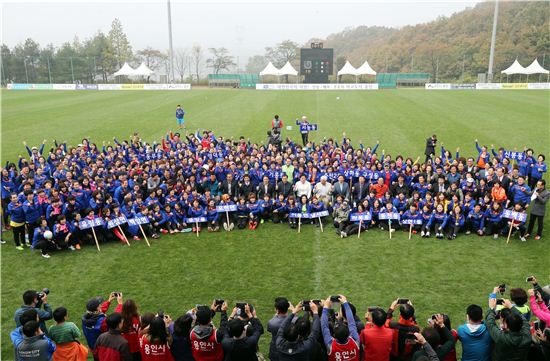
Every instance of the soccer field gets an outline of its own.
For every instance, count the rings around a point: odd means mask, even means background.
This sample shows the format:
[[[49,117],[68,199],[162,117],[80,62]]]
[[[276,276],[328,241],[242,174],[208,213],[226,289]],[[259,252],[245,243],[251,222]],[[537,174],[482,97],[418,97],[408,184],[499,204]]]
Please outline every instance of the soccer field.
[[[387,308],[396,297],[411,298],[417,310],[417,321],[422,327],[430,315],[437,312],[448,313],[455,328],[465,320],[465,307],[474,302],[486,308],[488,293],[499,283],[526,288],[525,277],[535,273],[543,283],[550,283],[550,223],[546,217],[544,240],[521,242],[515,237],[507,246],[505,238],[461,236],[452,241],[422,238],[399,233],[390,240],[386,232],[371,230],[358,236],[340,240],[331,224],[322,234],[319,228],[305,226],[300,234],[284,225],[263,224],[256,231],[242,230],[214,233],[164,235],[147,247],[144,241],[132,242],[131,247],[115,243],[103,244],[100,252],[89,246],[78,252],[53,253],[51,259],[42,259],[37,251],[15,251],[11,233],[2,233],[7,243],[1,247],[1,311],[2,360],[14,357],[8,333],[14,328],[13,313],[20,304],[22,291],[50,287],[49,301],[54,308],[63,305],[69,309],[69,319],[79,324],[87,299],[97,295],[107,296],[111,291],[121,291],[126,297],[136,299],[141,312],[156,312],[160,307],[174,319],[199,303],[209,303],[215,298],[253,303],[265,327],[273,312],[273,298],[286,295],[293,303],[302,299],[325,298],[331,294],[343,293],[356,305],[361,319],[368,306],[378,305]],[[548,91],[436,91],[414,90],[356,91],[291,91],[193,90],[180,92],[116,91],[49,92],[2,91],[2,163],[16,161],[19,154],[27,156],[21,141],[37,146],[47,138],[46,154],[53,139],[77,145],[87,135],[98,145],[113,138],[125,139],[136,130],[147,141],[159,140],[170,129],[175,129],[174,109],[179,102],[185,110],[188,130],[212,129],[216,135],[250,138],[254,142],[265,141],[273,114],[279,114],[287,126],[304,113],[320,130],[310,135],[311,140],[334,137],[340,141],[344,130],[356,146],[360,139],[365,146],[373,146],[379,139],[380,148],[391,154],[423,158],[425,139],[433,133],[453,152],[458,146],[463,156],[477,155],[474,138],[484,145],[522,150],[525,145],[550,156],[550,108]],[[267,356],[270,335],[263,335],[259,349]],[[295,124],[292,131],[283,130],[283,136],[299,140]]]

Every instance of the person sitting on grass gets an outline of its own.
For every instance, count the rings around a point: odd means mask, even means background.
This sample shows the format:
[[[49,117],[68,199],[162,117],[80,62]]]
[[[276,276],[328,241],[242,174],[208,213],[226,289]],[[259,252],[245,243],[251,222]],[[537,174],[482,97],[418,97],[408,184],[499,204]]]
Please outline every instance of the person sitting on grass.
[[[494,201],[484,214],[484,222],[485,228],[484,233],[489,234],[493,234],[494,239],[497,239],[499,234],[502,230],[502,215],[503,213],[502,206],[498,203]]]
[[[259,223],[260,219],[261,207],[259,203],[256,199],[256,195],[254,193],[250,193],[248,201],[246,207],[247,205],[248,215],[248,226],[250,230],[255,230],[257,227]]]
[[[410,204],[409,209],[405,211],[401,217],[401,220],[408,220],[415,221],[422,220],[422,215],[421,213],[417,211],[417,206],[414,203]],[[421,232],[422,225],[420,224],[412,224],[412,234],[417,234],[420,230]],[[403,231],[407,231],[407,232],[411,229],[411,225],[406,224],[402,224],[402,227]]]
[[[216,207],[215,200],[211,199],[208,203],[208,205],[206,209],[207,227],[208,231],[211,232],[215,232],[219,231],[219,214]]]

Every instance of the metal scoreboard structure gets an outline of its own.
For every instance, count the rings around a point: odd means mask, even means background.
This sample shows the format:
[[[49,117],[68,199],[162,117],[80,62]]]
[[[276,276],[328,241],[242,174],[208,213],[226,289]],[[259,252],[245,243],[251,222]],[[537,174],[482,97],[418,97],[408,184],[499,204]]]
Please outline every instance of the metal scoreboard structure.
[[[304,83],[328,83],[329,81],[328,77],[333,74],[333,58],[334,54],[333,49],[324,49],[322,43],[311,43],[311,48],[302,48],[300,54],[300,74],[304,76]]]

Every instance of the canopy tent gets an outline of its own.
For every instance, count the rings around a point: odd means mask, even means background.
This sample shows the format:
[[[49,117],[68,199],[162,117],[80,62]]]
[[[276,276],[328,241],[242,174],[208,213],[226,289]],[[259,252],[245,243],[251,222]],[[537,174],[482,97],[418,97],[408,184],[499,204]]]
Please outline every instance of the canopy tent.
[[[259,73],[260,76],[269,75],[279,76],[280,74],[280,70],[275,67],[272,63],[273,62],[269,62],[267,66]]]
[[[526,74],[549,74],[549,71],[545,69],[539,64],[537,59],[535,59],[529,66],[525,68]]]
[[[368,61],[366,61],[356,70],[358,76],[359,75],[374,75],[378,74],[373,70],[369,64]]]
[[[357,69],[353,67],[349,61],[346,61],[345,65],[339,70],[337,74],[338,76],[343,75],[351,75],[358,76]]]
[[[287,62],[279,71],[279,75],[291,75],[295,76],[298,75],[298,70],[297,72],[288,60]]]
[[[150,69],[143,63],[141,63],[141,64],[138,68],[134,70],[134,74],[132,75],[143,76],[149,76],[153,74],[154,72]]]
[[[516,59],[512,65],[508,68],[500,72],[507,75],[518,74],[529,74],[526,72],[526,68],[525,68],[519,63],[517,59]]]
[[[112,75],[117,76],[129,76],[136,75],[135,71],[126,61],[123,66],[116,72]]]

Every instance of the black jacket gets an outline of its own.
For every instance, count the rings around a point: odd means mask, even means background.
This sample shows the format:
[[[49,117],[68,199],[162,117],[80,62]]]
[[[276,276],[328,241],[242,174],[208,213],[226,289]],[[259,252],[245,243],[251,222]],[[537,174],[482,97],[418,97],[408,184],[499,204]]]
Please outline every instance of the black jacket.
[[[265,194],[269,195],[270,198],[272,198],[274,193],[274,187],[270,182],[267,186],[267,190],[266,191],[266,186],[263,182],[258,185],[258,191],[257,193],[258,199],[263,199],[263,198]]]
[[[391,185],[390,190],[393,197],[397,197],[400,192],[404,193],[406,197],[409,197],[410,195],[410,190],[409,186],[405,183],[404,182],[402,186],[397,183],[395,183]]]
[[[238,196],[238,185],[237,181],[234,180],[230,182],[227,181],[229,180],[226,180],[222,183],[221,184],[220,189],[223,195],[224,194],[228,194],[232,199]],[[229,182],[230,183],[231,186],[229,191],[229,184]]]
[[[427,156],[434,155],[435,153],[435,148],[437,140],[433,140],[431,137],[426,140],[426,142],[425,155]]]
[[[262,326],[259,320],[255,318],[249,319],[253,329],[252,335],[244,337],[240,339],[235,339],[229,336],[228,329],[226,326],[225,331],[225,336],[222,341],[222,345],[224,352],[224,361],[257,361],[258,359],[256,353],[261,332]]]
[[[318,314],[314,314],[311,332],[307,339],[298,339],[297,341],[291,342],[287,341],[283,336],[284,331],[295,317],[295,314],[290,314],[284,321],[277,332],[276,341],[276,346],[279,353],[279,360],[282,361],[290,360],[294,361],[299,360],[308,361],[311,352],[317,344],[317,340],[320,333],[320,320]]]
[[[286,181],[288,182],[279,181],[279,182],[277,185],[276,194],[283,194],[283,195],[285,199],[291,194],[292,194],[293,189],[293,185],[290,182]]]
[[[352,192],[352,197],[354,201],[359,201],[367,197],[369,189],[369,187],[367,183],[366,182],[362,184],[362,185],[358,182],[354,184]]]
[[[247,186],[244,182],[240,183],[239,182],[238,196],[241,197],[241,196],[246,198],[247,200],[250,193],[255,193],[255,188],[251,181]]]

